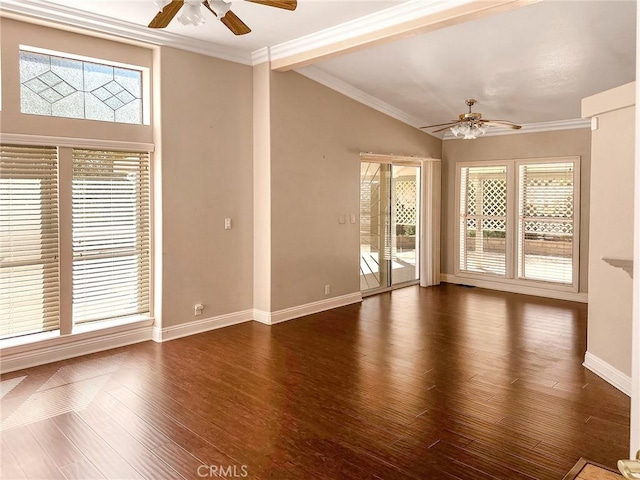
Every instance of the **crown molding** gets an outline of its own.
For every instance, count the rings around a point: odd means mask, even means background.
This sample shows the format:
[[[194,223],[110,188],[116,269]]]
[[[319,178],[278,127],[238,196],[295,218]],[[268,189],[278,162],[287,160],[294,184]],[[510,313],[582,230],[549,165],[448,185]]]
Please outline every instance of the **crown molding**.
[[[591,118],[581,119],[574,119],[555,121],[523,124],[521,129],[517,130],[506,128],[490,128],[485,134],[478,138],[494,136],[512,135],[554,131],[587,128],[591,127]],[[443,137],[443,140],[460,140],[460,137],[455,137],[448,129]]]
[[[251,63],[254,67],[259,64],[265,63],[270,61],[270,47],[264,47],[251,53]]]
[[[324,30],[273,46],[271,50],[271,60],[278,60],[319,48],[335,44],[343,41],[373,33],[383,29],[396,26],[426,16],[453,8],[460,5],[474,3],[474,0],[414,0],[376,12],[372,14],[328,28]]]
[[[326,72],[315,66],[308,66],[295,70],[295,71],[306,77],[342,94],[376,110],[400,121],[416,128],[422,124],[420,120],[389,104],[381,100]]]
[[[425,122],[377,98],[330,74],[315,66],[308,66],[294,70],[298,73],[346,96],[413,127],[417,128]],[[490,128],[483,137],[520,134],[586,128],[591,128],[591,118],[566,120],[523,124],[521,129],[517,130],[510,129]],[[442,135],[435,135],[429,132],[421,130],[425,133],[444,140],[460,140],[449,131]]]
[[[252,65],[251,56],[240,51],[160,30],[149,28],[135,24],[67,7],[43,0],[1,0],[0,5],[0,16],[6,17],[57,28],[65,27],[69,30],[78,29],[84,33],[89,32],[106,35],[157,46],[166,46],[247,65]]]

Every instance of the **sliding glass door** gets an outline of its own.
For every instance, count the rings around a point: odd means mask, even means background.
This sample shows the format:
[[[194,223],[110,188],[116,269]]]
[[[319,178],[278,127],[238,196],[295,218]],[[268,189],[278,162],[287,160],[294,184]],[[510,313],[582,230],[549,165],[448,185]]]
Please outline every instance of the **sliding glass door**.
[[[361,162],[360,212],[360,283],[362,292],[371,292],[417,281],[419,280],[419,259],[420,177],[420,165],[368,162]]]

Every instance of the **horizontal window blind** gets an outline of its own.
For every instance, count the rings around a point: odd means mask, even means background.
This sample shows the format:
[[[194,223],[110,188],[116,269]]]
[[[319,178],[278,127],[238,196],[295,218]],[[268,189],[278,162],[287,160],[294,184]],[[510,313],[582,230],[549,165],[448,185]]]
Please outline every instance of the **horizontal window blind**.
[[[115,152],[73,149],[73,156],[73,311],[74,325],[149,312],[149,250],[150,246],[149,165],[149,153],[127,152]]]
[[[553,163],[537,163],[518,166],[519,193],[518,252],[519,256],[518,273],[520,278],[552,282],[571,285],[573,281],[574,203],[574,162],[555,162]]]
[[[507,204],[507,165],[484,167],[461,167],[460,188],[460,210],[459,214],[460,246],[459,266],[461,271],[484,273],[505,276],[506,270],[506,242]]]
[[[0,338],[29,334],[59,329],[59,246],[58,223],[58,157],[56,148],[7,145],[0,145]]]

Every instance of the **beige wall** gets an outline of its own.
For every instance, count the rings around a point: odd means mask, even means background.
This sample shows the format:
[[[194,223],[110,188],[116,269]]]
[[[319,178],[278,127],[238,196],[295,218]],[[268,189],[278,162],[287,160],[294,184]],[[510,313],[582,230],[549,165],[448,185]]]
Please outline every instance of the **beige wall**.
[[[632,291],[633,281],[627,273],[604,262],[601,257],[631,260],[633,256],[634,153],[635,111],[634,105],[635,89],[633,83],[583,100],[583,115],[598,116],[598,129],[592,133],[592,164],[589,269],[589,297],[587,347],[588,352],[626,375],[631,375]],[[624,106],[617,99],[625,96]]]
[[[455,202],[455,166],[457,162],[571,156],[581,156],[581,211],[580,234],[580,279],[579,292],[588,292],[589,213],[590,197],[589,187],[591,158],[590,129],[580,129],[524,134],[484,137],[473,140],[447,140],[443,142],[442,175],[442,196],[441,271],[446,274],[454,274],[454,245],[456,221]]]
[[[359,292],[359,224],[338,224],[339,215],[359,214],[360,152],[367,152],[440,158],[442,141],[376,111],[294,72],[276,72],[271,75],[271,171],[272,312],[325,299],[324,285],[331,285],[331,297]]]
[[[162,328],[191,321],[252,308],[252,237],[253,233],[252,190],[252,73],[251,67],[169,48],[161,48],[161,69],[162,161],[163,247]],[[196,302],[206,305],[202,317],[194,317],[193,309]],[[232,230],[224,230],[224,218],[232,218]]]
[[[2,18],[1,23],[2,57],[2,133],[13,133],[135,142],[154,143],[158,148],[155,160],[156,192],[161,192],[155,212],[156,226],[162,229],[162,236],[157,238],[158,260],[154,265],[159,282],[156,286],[155,314],[165,327],[252,308],[253,249],[252,166],[252,72],[250,67],[169,48],[148,49]],[[20,44],[111,61],[148,67],[150,76],[160,84],[154,86],[151,112],[154,125],[132,125],[20,114],[19,96],[12,93],[19,91],[18,48]],[[193,308],[195,303],[203,303],[205,307],[202,317],[195,318]],[[224,231],[224,218],[233,218],[233,229]]]
[[[2,110],[0,114],[1,128],[2,133],[25,134],[124,141],[152,143],[152,127],[148,125],[132,125],[75,119],[20,114],[20,97],[11,93],[19,91],[20,80],[19,67],[19,44],[56,51],[145,67],[151,72],[153,52],[150,48],[144,48],[58,30],[0,17],[0,43],[2,47],[1,65],[2,75]]]

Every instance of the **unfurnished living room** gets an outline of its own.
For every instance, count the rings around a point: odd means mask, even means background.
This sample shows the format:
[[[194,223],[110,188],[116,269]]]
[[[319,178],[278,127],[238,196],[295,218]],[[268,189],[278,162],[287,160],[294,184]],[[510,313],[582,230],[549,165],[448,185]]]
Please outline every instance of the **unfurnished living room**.
[[[637,4],[626,0],[0,0],[0,479],[456,479],[553,480],[640,479],[640,284],[633,267],[640,250],[636,227],[640,198],[636,136]]]

